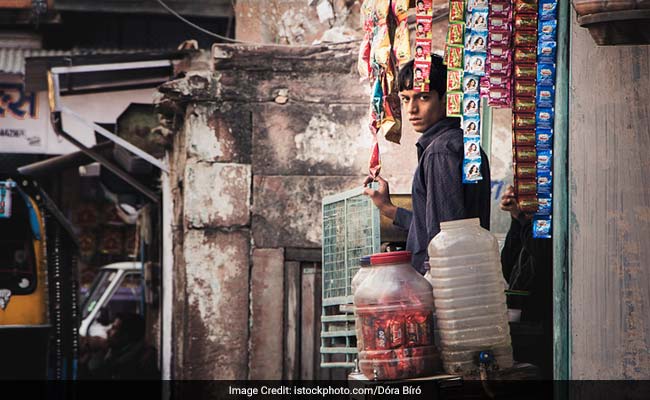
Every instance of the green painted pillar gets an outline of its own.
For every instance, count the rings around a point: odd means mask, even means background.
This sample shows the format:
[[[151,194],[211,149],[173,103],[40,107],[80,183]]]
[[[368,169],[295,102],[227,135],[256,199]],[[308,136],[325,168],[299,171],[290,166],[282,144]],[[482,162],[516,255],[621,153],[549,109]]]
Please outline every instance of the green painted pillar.
[[[553,309],[554,317],[554,379],[559,380],[570,379],[570,358],[571,340],[569,318],[570,269],[569,244],[569,211],[570,203],[569,199],[568,172],[569,100],[570,24],[570,1],[558,1],[558,14],[557,68],[554,135],[553,198],[553,291],[554,305]]]

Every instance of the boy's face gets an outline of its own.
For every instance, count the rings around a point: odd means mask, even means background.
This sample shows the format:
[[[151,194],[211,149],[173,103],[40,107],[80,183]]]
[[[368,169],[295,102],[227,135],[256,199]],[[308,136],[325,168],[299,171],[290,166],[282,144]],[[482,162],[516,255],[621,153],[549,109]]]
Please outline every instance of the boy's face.
[[[441,99],[436,91],[424,92],[417,92],[413,90],[403,90],[398,93],[402,101],[403,109],[403,113],[406,113],[411,124],[416,132],[423,133],[430,127],[443,118],[445,114],[445,101]]]

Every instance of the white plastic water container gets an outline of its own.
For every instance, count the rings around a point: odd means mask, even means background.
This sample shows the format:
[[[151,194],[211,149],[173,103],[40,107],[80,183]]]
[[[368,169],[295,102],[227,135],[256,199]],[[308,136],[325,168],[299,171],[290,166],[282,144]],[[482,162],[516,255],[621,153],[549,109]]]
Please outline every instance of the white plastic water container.
[[[441,230],[431,241],[428,248],[430,269],[427,277],[433,287],[437,326],[440,335],[443,366],[447,373],[466,375],[473,374],[479,371],[478,354],[483,351],[492,351],[495,367],[499,369],[511,368],[513,364],[504,282],[502,274],[497,240],[491,233],[480,226],[480,220],[476,218],[445,222],[440,223]]]

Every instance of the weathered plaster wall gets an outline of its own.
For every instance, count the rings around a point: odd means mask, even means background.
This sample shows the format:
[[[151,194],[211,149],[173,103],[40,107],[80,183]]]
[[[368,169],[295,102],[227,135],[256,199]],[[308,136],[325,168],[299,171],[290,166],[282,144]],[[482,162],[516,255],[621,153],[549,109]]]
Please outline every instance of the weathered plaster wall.
[[[245,41],[271,44],[275,43],[284,44],[311,44],[316,41],[338,42],[353,39],[361,35],[360,14],[360,0],[267,0],[263,1],[255,0],[238,0],[235,7],[236,23],[236,39]],[[322,3],[330,3],[321,5],[320,12],[318,6]]]
[[[570,278],[571,379],[650,379],[650,191],[650,179],[647,173],[650,165],[647,149],[650,144],[650,108],[647,96],[650,91],[650,48],[646,46],[596,46],[587,30],[579,26],[574,18],[571,27],[571,59],[569,157],[569,236]]]

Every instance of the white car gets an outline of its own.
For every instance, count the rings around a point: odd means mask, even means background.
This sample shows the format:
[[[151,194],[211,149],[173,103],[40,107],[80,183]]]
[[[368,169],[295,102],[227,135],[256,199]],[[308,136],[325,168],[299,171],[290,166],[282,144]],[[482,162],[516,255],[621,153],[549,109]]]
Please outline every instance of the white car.
[[[139,303],[143,301],[142,299],[141,282],[143,274],[143,266],[141,262],[120,262],[107,265],[101,268],[82,304],[81,310],[82,314],[82,319],[79,331],[79,336],[92,336],[93,331],[100,331],[108,328],[101,325],[97,320],[102,309],[108,309],[109,303],[114,304],[119,290],[127,292],[128,300],[135,304],[136,309],[142,309]]]

